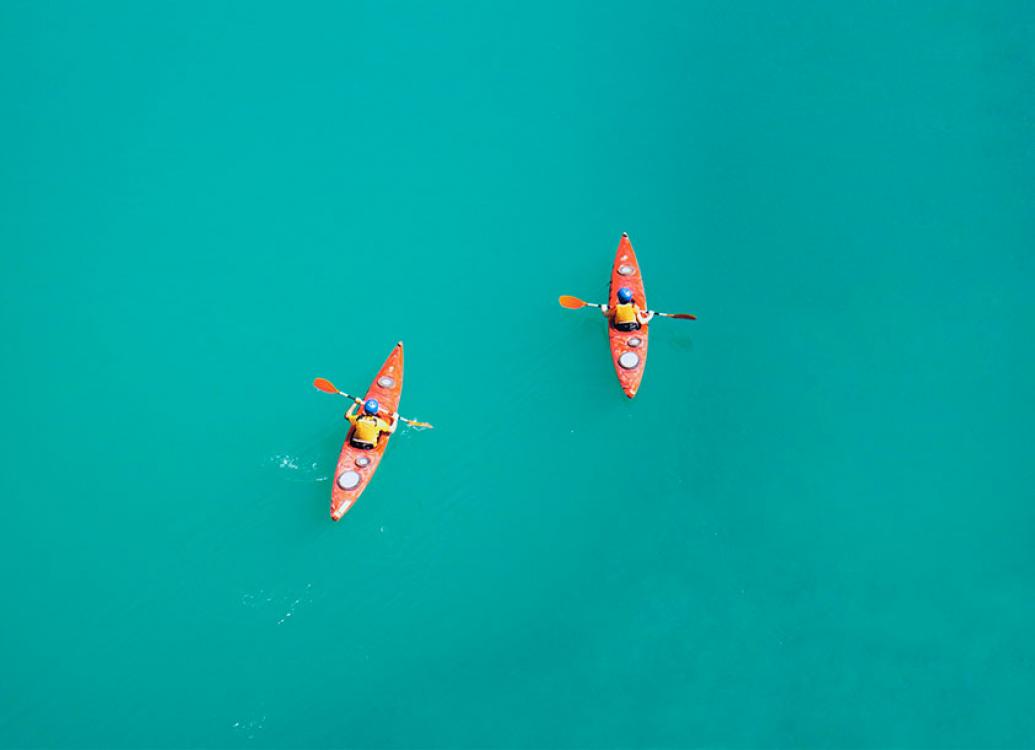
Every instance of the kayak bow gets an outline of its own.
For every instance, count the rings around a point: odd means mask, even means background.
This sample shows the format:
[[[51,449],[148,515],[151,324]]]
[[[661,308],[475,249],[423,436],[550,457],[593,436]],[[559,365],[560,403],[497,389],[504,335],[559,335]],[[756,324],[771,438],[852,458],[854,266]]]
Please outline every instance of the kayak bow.
[[[383,434],[375,448],[367,450],[351,447],[350,440],[354,428],[350,427],[335,470],[330,513],[332,520],[337,521],[352,507],[371,480],[379,465],[391,435]],[[364,400],[373,398],[378,401],[384,414],[397,413],[403,382],[403,343],[399,342],[387,358],[365,395]]]

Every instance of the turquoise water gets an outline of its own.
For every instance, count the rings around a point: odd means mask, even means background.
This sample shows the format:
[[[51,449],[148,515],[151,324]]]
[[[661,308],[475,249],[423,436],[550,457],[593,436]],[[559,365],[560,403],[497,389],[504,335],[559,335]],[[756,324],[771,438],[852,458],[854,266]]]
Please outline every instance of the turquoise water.
[[[1021,3],[487,3],[10,3],[0,7],[0,324],[2,328],[0,747],[627,748],[666,747],[1035,747],[1035,558],[1033,177],[1035,11]],[[314,375],[362,391],[397,339],[407,342],[403,414],[436,423],[435,431],[399,431],[372,486],[341,524],[328,520],[329,480],[344,433],[341,401],[311,389]],[[630,232],[654,308],[699,314],[699,322],[658,320],[640,395],[626,401],[615,380],[599,315],[559,309],[558,293],[602,301],[620,231]]]

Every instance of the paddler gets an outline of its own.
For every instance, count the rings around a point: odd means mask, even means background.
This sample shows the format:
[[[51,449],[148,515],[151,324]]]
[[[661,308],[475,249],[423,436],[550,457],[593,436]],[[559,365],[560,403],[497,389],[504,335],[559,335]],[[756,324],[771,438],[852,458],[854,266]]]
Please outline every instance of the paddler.
[[[618,304],[612,308],[601,307],[603,314],[609,319],[616,330],[623,331],[630,331],[639,330],[641,326],[648,323],[655,314],[650,311],[644,312],[635,301],[632,290],[626,287],[622,287],[617,292]]]
[[[376,399],[371,398],[362,403],[363,407],[363,414],[357,415],[357,411],[361,402],[357,399],[345,414],[345,418],[354,426],[350,442],[353,447],[361,449],[371,449],[375,448],[382,434],[391,434],[396,430],[399,421],[394,414],[391,425],[379,416],[380,406]]]

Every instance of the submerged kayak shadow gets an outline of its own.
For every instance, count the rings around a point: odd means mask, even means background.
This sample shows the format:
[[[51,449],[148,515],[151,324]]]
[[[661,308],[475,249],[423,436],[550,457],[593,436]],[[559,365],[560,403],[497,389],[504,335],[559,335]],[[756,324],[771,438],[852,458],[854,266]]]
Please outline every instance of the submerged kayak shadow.
[[[668,338],[667,345],[671,346],[676,349],[684,351],[694,351],[694,345],[693,338],[685,334],[680,335],[678,334]]]

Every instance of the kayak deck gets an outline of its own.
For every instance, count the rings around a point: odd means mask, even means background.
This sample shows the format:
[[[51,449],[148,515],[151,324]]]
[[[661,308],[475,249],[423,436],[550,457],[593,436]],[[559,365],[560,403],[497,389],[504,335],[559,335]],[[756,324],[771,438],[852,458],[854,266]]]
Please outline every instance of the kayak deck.
[[[391,436],[387,434],[382,435],[376,446],[371,449],[354,448],[350,443],[353,429],[350,425],[335,471],[330,513],[332,520],[337,521],[352,507],[366,488],[377,469]],[[403,384],[403,344],[399,341],[385,361],[363,399],[375,398],[382,408],[382,417],[397,412]]]
[[[642,379],[647,357],[649,330],[649,324],[643,324],[639,330],[626,332],[617,330],[609,323],[608,327],[610,348],[615,371],[623,391],[630,400],[636,395]],[[607,307],[612,310],[618,303],[617,295],[619,288],[628,287],[633,293],[635,302],[644,312],[648,309],[640,266],[627,234],[623,233],[618,246],[612,270]]]

